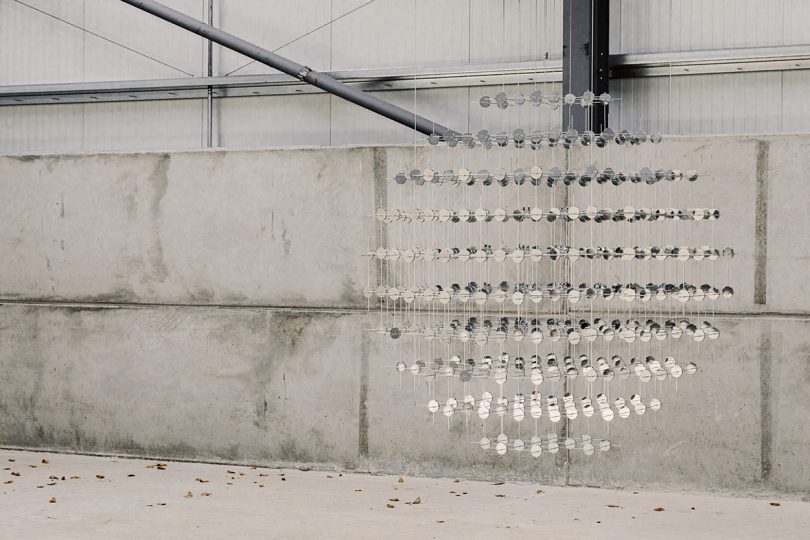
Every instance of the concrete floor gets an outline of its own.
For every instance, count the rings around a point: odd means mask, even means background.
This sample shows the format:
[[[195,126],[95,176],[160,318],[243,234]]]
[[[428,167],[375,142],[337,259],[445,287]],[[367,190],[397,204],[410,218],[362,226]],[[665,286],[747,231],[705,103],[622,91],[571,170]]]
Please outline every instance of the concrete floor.
[[[796,500],[748,499],[696,494],[621,491],[532,485],[523,483],[494,484],[489,482],[388,476],[154,461],[0,450],[0,538],[286,538],[483,538],[504,537],[526,538],[528,534],[544,538],[705,538],[807,538],[810,522],[810,504]]]

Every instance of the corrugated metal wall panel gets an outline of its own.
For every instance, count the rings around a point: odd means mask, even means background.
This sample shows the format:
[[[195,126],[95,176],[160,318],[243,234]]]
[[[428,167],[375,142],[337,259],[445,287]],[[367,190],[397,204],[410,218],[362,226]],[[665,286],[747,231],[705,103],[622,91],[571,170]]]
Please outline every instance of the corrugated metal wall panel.
[[[202,146],[205,129],[204,117],[207,103],[203,100],[182,100],[174,101],[133,102],[91,104],[85,105],[84,126],[85,150],[91,151],[102,150],[149,150],[198,148]]]
[[[83,80],[83,46],[85,39],[85,33],[9,0],[0,1],[0,85],[7,85],[67,82],[78,82]],[[31,4],[80,25],[83,20],[83,2],[61,2],[57,0],[41,1],[33,0]]]
[[[810,43],[810,34],[807,29],[807,21],[810,17],[810,2],[799,0],[611,0],[611,16],[614,22],[612,35],[611,52],[622,53],[678,51],[806,44]]]
[[[627,79],[612,81],[611,93],[619,99],[611,107],[610,125],[615,129],[643,130],[649,133],[654,132],[681,134],[771,133],[783,131],[781,102],[781,72],[760,72],[756,73],[722,74],[653,78]],[[808,131],[810,125],[806,124],[801,131]]]
[[[783,121],[781,131],[789,133],[805,133],[810,131],[810,101],[808,97],[808,90],[810,86],[810,71],[797,71],[782,73],[783,91],[781,106],[781,110]]]
[[[562,0],[377,0],[365,6],[366,0],[216,0],[215,22],[227,30],[271,49],[312,31],[280,52],[317,69],[336,70],[440,64],[488,63],[561,57]],[[810,71],[750,73],[614,81],[612,93],[623,98],[612,106],[612,126],[686,134],[715,133],[810,132],[810,107],[803,91],[810,83]],[[806,22],[810,15],[810,2],[798,0],[611,0],[613,52],[656,52],[713,48],[810,43]],[[206,108],[203,101],[10,107],[0,109],[0,152],[176,148],[199,148],[205,140]],[[147,78],[182,77],[182,73],[24,7],[13,0],[0,1],[0,84],[25,84]],[[311,144],[412,143],[413,132],[332,97],[304,95],[216,100],[215,139],[223,146],[246,147]],[[206,73],[205,41],[123,4],[106,0],[23,0],[36,7],[115,40],[196,76]],[[532,118],[544,127],[559,123],[559,112],[534,114],[529,107],[511,109],[505,117],[493,109],[481,110],[475,102],[484,93],[494,94],[499,88],[419,90],[416,95],[416,111],[458,129],[476,130],[498,124],[508,131]],[[248,62],[243,56],[215,47],[215,74],[224,75]],[[207,0],[163,0],[169,5],[198,18],[206,18]],[[383,97],[413,108],[414,92],[382,92]],[[266,73],[273,70],[255,63],[238,73]],[[347,13],[343,19],[321,29],[313,29]]]
[[[120,2],[111,2],[107,0],[82,0],[85,4],[85,28],[177,68],[172,69],[142,56],[90,35],[86,36],[85,57],[85,81],[103,80],[152,79],[185,76],[179,69],[194,76],[204,75],[206,66],[205,41],[199,37]],[[207,13],[206,0],[161,0],[164,4],[196,18],[204,19]]]
[[[48,105],[46,106],[28,106],[0,107],[0,153],[6,154],[17,153],[62,152],[76,152],[84,150],[83,143],[83,105]]]
[[[316,146],[330,146],[330,96],[326,94],[314,94],[298,96],[272,96],[233,98],[218,100],[216,106],[219,123],[219,145],[223,147],[233,147]]]
[[[16,153],[178,149],[202,147],[205,122],[205,103],[202,99],[177,101],[131,102],[0,107],[0,154]]]
[[[204,73],[204,40],[119,2],[104,0],[25,0],[26,4],[56,16],[177,68],[173,69],[93,35],[82,31],[12,0],[3,0],[0,4],[0,58],[3,68],[0,72],[0,84],[9,85],[91,81],[141,79],[185,76],[184,72],[199,76]],[[200,18],[207,0],[165,0],[166,5]]]
[[[274,50],[330,21],[332,12],[336,17],[345,12],[332,8],[330,0],[275,0],[262,2],[239,0],[215,0],[215,23],[224,30],[270,50]],[[327,26],[277,51],[282,55],[287,56],[316,70],[330,70],[330,28]],[[215,45],[216,74],[225,75],[250,62],[246,57]],[[239,75],[270,73],[278,72],[260,63],[251,63],[248,67],[238,70]],[[346,19],[352,21],[353,14]]]

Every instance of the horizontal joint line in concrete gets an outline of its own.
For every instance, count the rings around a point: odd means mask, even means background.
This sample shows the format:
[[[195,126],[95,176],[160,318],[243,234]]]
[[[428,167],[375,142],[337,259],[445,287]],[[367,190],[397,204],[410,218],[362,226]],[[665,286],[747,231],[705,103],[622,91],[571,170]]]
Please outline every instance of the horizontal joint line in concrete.
[[[365,307],[342,307],[320,306],[281,305],[259,304],[255,305],[245,304],[218,304],[143,302],[112,302],[90,301],[69,301],[4,299],[0,298],[0,305],[24,305],[39,306],[97,308],[117,309],[122,308],[186,308],[248,310],[293,311],[321,312],[326,313],[369,313]]]
[[[107,308],[111,309],[122,308],[191,308],[214,309],[254,310],[319,312],[328,313],[354,313],[375,315],[380,313],[379,307],[341,307],[308,305],[240,304],[211,304],[191,303],[73,301],[38,300],[32,299],[0,299],[0,305],[21,305],[67,307]],[[686,318],[699,319],[749,318],[770,319],[789,319],[810,320],[809,312],[748,311],[686,313]],[[636,318],[682,318],[680,313],[662,311],[632,312],[615,311],[610,317],[619,319],[631,317]],[[590,310],[571,310],[567,315],[550,311],[531,313],[521,312],[520,316],[527,319],[538,317],[560,317],[579,318],[590,313]],[[504,313],[493,310],[480,312],[474,314],[480,316],[518,316],[517,311]],[[411,313],[430,314],[431,310],[423,309],[411,310]]]

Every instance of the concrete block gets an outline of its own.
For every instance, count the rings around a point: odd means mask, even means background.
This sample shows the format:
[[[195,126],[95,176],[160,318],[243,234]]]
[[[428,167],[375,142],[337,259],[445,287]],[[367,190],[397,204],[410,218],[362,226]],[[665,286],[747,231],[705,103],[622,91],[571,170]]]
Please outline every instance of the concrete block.
[[[810,228],[810,187],[804,179],[810,166],[810,136],[790,136],[786,137],[770,137],[766,139],[768,169],[767,173],[768,191],[767,239],[767,308],[772,311],[810,313],[810,278],[808,267],[810,260],[810,244],[807,240],[807,232]]]
[[[427,409],[427,402],[434,397],[442,406],[448,397],[454,397],[461,403],[467,393],[479,399],[484,388],[498,396],[497,386],[493,381],[484,382],[476,380],[464,385],[457,378],[440,377],[429,387],[424,377],[396,373],[395,365],[401,358],[409,365],[417,359],[428,361],[434,357],[448,358],[445,344],[428,347],[423,340],[403,339],[400,344],[386,337],[370,335],[368,377],[368,467],[373,470],[448,477],[459,476],[500,480],[519,479],[559,485],[564,482],[564,470],[559,460],[549,453],[537,460],[529,455],[528,444],[534,432],[534,422],[529,416],[522,424],[520,436],[525,439],[527,450],[520,454],[512,453],[504,457],[482,450],[477,443],[485,435],[494,441],[500,432],[499,419],[494,413],[483,423],[474,412],[468,416],[459,409],[449,420],[440,411],[433,416]],[[505,432],[513,439],[520,435],[507,416]],[[522,391],[529,393],[532,385],[525,383]],[[540,434],[544,436],[548,433],[543,424]]]
[[[626,419],[616,418],[607,425],[601,420],[590,419],[591,435],[607,437],[616,447],[601,455],[585,456],[579,451],[571,451],[570,483],[577,485],[591,485],[621,487],[657,484],[704,490],[724,490],[743,492],[761,487],[761,409],[758,347],[760,323],[756,320],[722,317],[722,335],[716,344],[685,342],[657,345],[649,350],[656,356],[673,356],[682,364],[692,360],[699,366],[699,372],[692,376],[684,374],[675,385],[670,381],[643,384],[637,381],[610,385],[608,395],[611,400],[638,392],[644,400],[657,396],[664,404],[659,412],[648,411],[642,416],[633,415]],[[573,392],[575,396],[585,391],[583,383],[576,380]],[[591,392],[602,391],[600,384],[596,384]],[[623,354],[625,347],[617,346],[617,354]],[[588,429],[581,421],[577,430]]]
[[[4,381],[15,381],[0,387],[0,441],[5,445],[118,453],[188,459],[275,462],[317,462],[355,467],[358,453],[359,339],[362,317],[326,312],[292,312],[250,309],[173,308],[93,308],[5,305],[0,306],[0,367]]]
[[[810,397],[807,390],[810,384],[810,323],[807,319],[793,320],[777,319],[761,323],[764,343],[760,347],[763,365],[764,391],[770,401],[765,411],[767,423],[762,425],[765,430],[763,438],[763,451],[766,455],[767,477],[768,484],[779,491],[795,491],[806,493],[810,488],[810,428],[806,419],[810,404]]]
[[[49,300],[258,305],[365,306],[361,293],[365,284],[366,264],[362,257],[372,230],[373,186],[372,149],[336,149],[326,150],[72,156],[29,156],[0,158],[0,187],[14,206],[6,205],[7,225],[0,233],[1,243],[9,247],[0,263],[0,297]]]
[[[607,184],[589,189],[571,188],[573,205],[583,208],[591,205],[617,210],[629,205],[634,207],[719,208],[722,217],[716,221],[587,223],[574,225],[576,237],[586,243],[607,246],[659,245],[692,246],[713,245],[721,250],[727,246],[733,247],[737,255],[730,261],[725,259],[681,262],[673,260],[644,262],[630,261],[593,262],[582,260],[573,265],[573,282],[658,282],[703,284],[708,283],[721,288],[730,284],[736,293],[732,299],[685,304],[687,310],[729,313],[754,310],[754,278],[757,145],[755,140],[727,137],[667,137],[659,145],[645,144],[636,147],[614,146],[604,151],[579,148],[575,161],[581,169],[591,161],[599,169],[609,166],[615,170],[636,171],[645,166],[651,169],[694,169],[702,175],[696,182],[660,182],[652,186],[627,183],[617,186]],[[610,311],[683,309],[684,305],[674,301],[630,305],[613,300]]]

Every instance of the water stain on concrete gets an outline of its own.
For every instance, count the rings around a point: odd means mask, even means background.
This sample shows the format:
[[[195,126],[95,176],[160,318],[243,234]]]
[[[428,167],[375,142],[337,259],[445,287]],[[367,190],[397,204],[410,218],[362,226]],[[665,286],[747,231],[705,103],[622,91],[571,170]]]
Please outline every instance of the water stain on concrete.
[[[281,239],[282,237],[282,246],[285,254],[287,257],[290,253],[291,247],[291,240],[288,235],[286,227],[282,229]]]
[[[171,162],[171,154],[160,154],[150,175],[148,181],[154,191],[154,195],[151,204],[153,235],[153,245],[149,252],[149,257],[154,278],[159,282],[163,282],[168,278],[169,272],[165,263],[160,229],[162,208],[161,204],[169,185],[169,178],[168,174]]]

